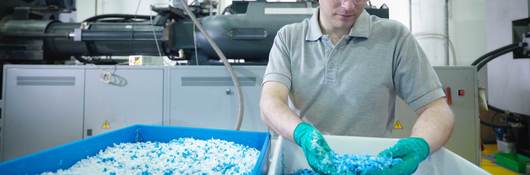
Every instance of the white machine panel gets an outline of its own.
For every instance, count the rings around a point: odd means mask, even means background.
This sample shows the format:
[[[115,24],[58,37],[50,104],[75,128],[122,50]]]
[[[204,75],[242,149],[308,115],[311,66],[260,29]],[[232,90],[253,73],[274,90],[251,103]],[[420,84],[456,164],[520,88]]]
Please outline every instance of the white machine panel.
[[[171,96],[170,119],[170,124],[181,126],[233,129],[236,121],[238,100],[235,89],[228,73],[223,66],[188,66],[184,67],[180,67],[171,70],[170,77],[171,86],[170,91]],[[266,131],[267,127],[263,123],[260,118],[259,105],[259,97],[262,78],[264,71],[264,66],[234,66],[235,72],[239,78],[243,93],[245,113],[241,130],[249,130]]]
[[[2,160],[9,159],[92,135],[138,123],[214,128],[233,129],[236,120],[238,99],[229,75],[223,66],[177,66],[173,67],[151,66],[134,67],[130,66],[102,66],[14,65],[7,65],[4,71],[4,102],[2,134]],[[455,114],[455,128],[447,148],[478,165],[480,156],[479,127],[475,69],[471,67],[434,67],[445,87],[450,87],[451,106]],[[241,130],[267,131],[267,128],[260,118],[259,101],[262,77],[266,66],[234,66],[234,70],[240,79],[244,97],[245,113]],[[416,118],[416,114],[399,99],[396,108],[396,121],[400,121],[401,129],[392,130],[392,137],[407,137]],[[100,79],[105,72],[112,72],[116,80],[110,83],[106,83]]]
[[[4,90],[3,95],[5,104],[2,117],[3,121],[2,132],[3,136],[2,147],[2,160],[7,160],[54,146],[77,140],[82,138],[83,116],[83,105],[84,71],[81,69],[58,69],[38,66],[30,69],[14,67],[6,67],[4,71]]]
[[[86,69],[85,88],[85,111],[84,136],[91,136],[115,129],[117,129],[135,124],[150,124],[163,125],[163,101],[164,69],[160,68],[150,68],[121,66],[116,68],[112,66],[104,67],[99,66],[95,68]],[[106,72],[108,76],[110,72],[113,76],[107,81],[102,79]]]

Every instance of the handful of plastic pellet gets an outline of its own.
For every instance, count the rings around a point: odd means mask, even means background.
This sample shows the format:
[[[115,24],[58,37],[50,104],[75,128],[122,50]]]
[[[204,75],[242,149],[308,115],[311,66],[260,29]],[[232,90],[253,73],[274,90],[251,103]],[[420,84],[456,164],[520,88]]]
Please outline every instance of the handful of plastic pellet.
[[[367,155],[338,154],[335,154],[334,161],[337,168],[338,174],[362,174],[363,172],[375,170],[380,170],[391,167],[401,162],[401,159],[396,159],[384,157]],[[299,169],[290,175],[318,175],[318,173],[314,171],[307,169]]]
[[[122,174],[126,175],[133,174],[158,174],[162,175],[171,174],[249,174],[255,166],[260,153],[257,149],[227,141],[217,139],[201,140],[190,138],[181,138],[172,140],[168,143],[156,142],[120,143],[101,151],[97,155],[81,160],[68,169],[64,170],[58,170],[56,173],[48,172],[42,174],[73,174],[86,175],[100,174],[117,175]]]

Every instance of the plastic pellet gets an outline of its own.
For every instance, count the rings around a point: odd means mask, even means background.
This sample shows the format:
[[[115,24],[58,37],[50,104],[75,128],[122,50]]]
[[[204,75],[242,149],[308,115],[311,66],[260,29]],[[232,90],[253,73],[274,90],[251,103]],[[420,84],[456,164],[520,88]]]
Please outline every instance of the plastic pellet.
[[[68,169],[42,173],[43,175],[62,174],[111,174],[115,175],[128,174],[148,175],[153,174],[167,175],[174,174],[249,174],[255,165],[260,153],[257,149],[227,141],[217,139],[203,140],[199,140],[191,138],[178,138],[167,143],[155,142],[119,143],[100,151],[97,155],[81,160]]]
[[[403,160],[376,156],[366,155],[339,154],[335,154],[334,161],[337,167],[339,174],[361,174],[364,172],[374,170],[380,170],[391,167],[401,162]],[[309,169],[299,169],[294,172],[290,175],[318,175],[318,173]]]

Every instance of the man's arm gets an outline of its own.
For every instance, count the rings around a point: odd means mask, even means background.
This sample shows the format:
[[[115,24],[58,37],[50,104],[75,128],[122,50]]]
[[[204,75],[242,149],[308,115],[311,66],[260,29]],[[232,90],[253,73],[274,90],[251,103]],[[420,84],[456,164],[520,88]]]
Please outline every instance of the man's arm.
[[[424,139],[428,142],[431,152],[435,151],[444,145],[448,140],[450,136],[453,129],[454,123],[454,116],[451,109],[447,103],[445,98],[440,98],[418,109],[416,112],[419,116],[417,120],[412,129],[411,137],[420,137]]]
[[[318,129],[307,123],[301,121],[300,117],[289,109],[288,104],[288,87],[281,83],[272,81],[268,81],[263,84],[260,102],[260,106],[262,113],[262,120],[271,128],[285,138],[289,139],[300,146],[305,156],[308,163],[312,169],[321,174],[340,174],[333,161],[335,153],[331,149]]]
[[[283,137],[294,141],[293,137],[293,133],[296,127],[301,121],[300,117],[289,109],[288,104],[288,88],[284,85],[280,83],[272,81],[263,83],[262,90],[260,101],[260,108],[262,112],[261,116],[263,121],[272,129]]]

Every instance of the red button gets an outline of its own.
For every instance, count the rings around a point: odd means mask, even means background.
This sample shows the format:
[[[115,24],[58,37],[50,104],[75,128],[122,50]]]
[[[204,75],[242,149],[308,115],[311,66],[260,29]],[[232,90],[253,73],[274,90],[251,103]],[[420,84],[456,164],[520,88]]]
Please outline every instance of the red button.
[[[463,89],[459,89],[461,90],[458,90],[458,96],[464,96],[465,95],[465,91]]]

